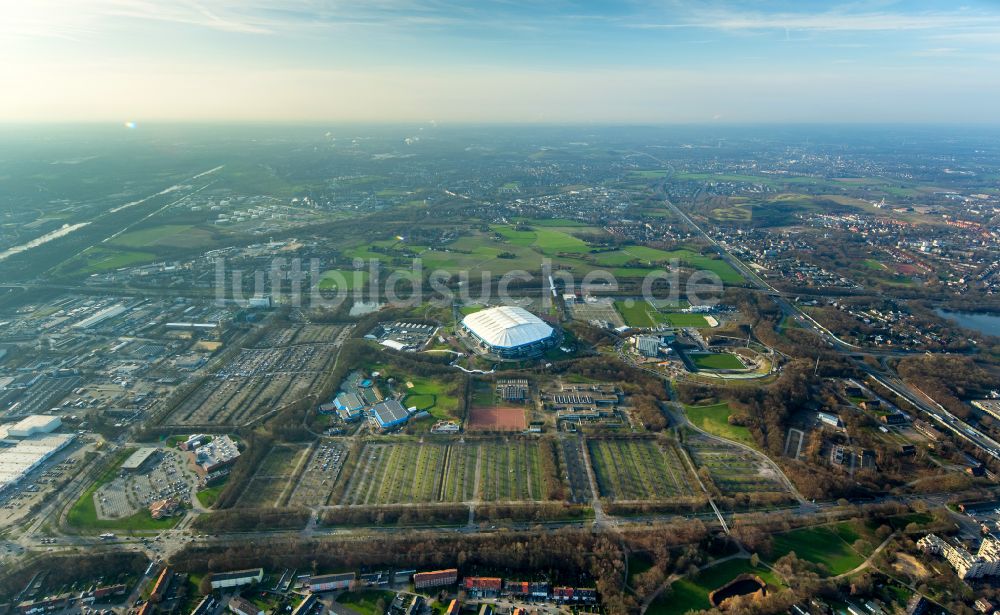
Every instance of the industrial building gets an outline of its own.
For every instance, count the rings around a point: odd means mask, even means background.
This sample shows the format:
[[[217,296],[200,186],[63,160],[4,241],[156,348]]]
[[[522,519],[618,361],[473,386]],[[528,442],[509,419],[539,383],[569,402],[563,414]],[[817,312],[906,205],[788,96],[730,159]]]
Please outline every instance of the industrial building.
[[[15,424],[6,427],[7,436],[15,438],[27,438],[36,435],[53,432],[61,426],[61,418],[57,416],[37,415],[31,415],[24,418]]]
[[[90,316],[72,325],[72,328],[78,330],[87,330],[105,321],[120,315],[126,312],[127,308],[119,303],[115,305],[105,308]]]
[[[513,359],[537,355],[556,345],[557,337],[555,329],[523,308],[512,305],[486,309],[466,316],[461,323],[462,328],[480,351],[502,358]]]
[[[409,417],[408,411],[404,408],[400,402],[394,399],[388,399],[374,405],[371,409],[371,417],[375,422],[379,429],[386,430],[392,429],[406,423]]]
[[[50,432],[58,427],[61,423],[58,417],[32,415],[13,425],[0,426],[0,493],[19,483],[29,474],[70,443],[75,437],[71,434],[55,434]]]

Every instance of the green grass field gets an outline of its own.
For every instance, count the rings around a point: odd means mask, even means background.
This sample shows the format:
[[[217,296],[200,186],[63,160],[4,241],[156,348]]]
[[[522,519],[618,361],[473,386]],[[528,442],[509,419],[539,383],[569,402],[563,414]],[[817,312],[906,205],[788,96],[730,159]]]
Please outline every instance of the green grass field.
[[[701,370],[740,370],[745,369],[745,366],[739,358],[733,354],[729,353],[721,353],[695,354],[693,353],[688,355],[695,367]]]
[[[585,253],[591,251],[587,243],[573,236],[568,233],[550,228],[540,228],[535,231],[536,234],[535,247],[544,254],[548,256],[552,256],[561,253]]]
[[[629,327],[646,328],[653,328],[668,321],[665,315],[659,312],[650,304],[647,301],[625,300],[614,302],[614,306]]]
[[[152,262],[157,258],[154,254],[135,250],[125,250],[101,247],[91,247],[75,258],[66,263],[60,268],[70,271],[78,270],[84,273],[100,273],[117,269]]]
[[[185,225],[167,224],[129,232],[119,236],[110,242],[114,245],[127,248],[140,249],[156,246],[191,248],[210,245],[215,243],[209,231],[197,228],[192,225]]]
[[[864,557],[858,553],[844,540],[845,535],[849,539],[856,538],[856,532],[851,533],[838,525],[831,527],[823,526],[799,529],[774,535],[771,559],[775,561],[793,550],[799,558],[825,566],[830,575],[839,575],[854,569],[864,561]]]
[[[210,508],[215,504],[225,485],[221,484],[213,487],[210,487],[197,492],[196,496],[200,504],[206,508]]]
[[[368,282],[369,274],[367,270],[356,271],[352,270],[327,270],[322,273],[319,285],[320,290],[334,290],[349,291],[358,288],[364,288]]]
[[[545,499],[546,495],[537,442],[520,440],[515,442],[490,442],[482,444],[482,475],[480,481],[480,498],[485,501],[535,501]]]
[[[751,446],[757,447],[748,428],[741,426],[729,424],[728,419],[733,412],[727,402],[705,406],[685,406],[685,412],[691,422],[706,432]]]
[[[710,326],[704,315],[696,313],[670,312],[662,315],[671,326],[685,328],[704,328]]]
[[[669,593],[660,597],[650,605],[646,613],[654,615],[680,615],[691,611],[706,610],[711,608],[708,596],[713,591],[721,587],[741,574],[752,574],[758,576],[768,585],[769,589],[776,589],[784,587],[784,583],[773,572],[761,565],[756,568],[751,567],[748,559],[733,559],[703,570],[694,578],[683,578],[673,583]]]

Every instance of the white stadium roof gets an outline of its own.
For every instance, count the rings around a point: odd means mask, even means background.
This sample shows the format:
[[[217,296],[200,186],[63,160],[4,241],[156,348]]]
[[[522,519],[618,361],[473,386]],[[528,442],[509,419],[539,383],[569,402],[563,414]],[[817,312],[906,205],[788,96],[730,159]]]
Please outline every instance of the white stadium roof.
[[[462,321],[463,325],[490,346],[501,348],[512,348],[543,340],[552,335],[553,328],[521,307],[502,306],[483,310],[466,316]]]

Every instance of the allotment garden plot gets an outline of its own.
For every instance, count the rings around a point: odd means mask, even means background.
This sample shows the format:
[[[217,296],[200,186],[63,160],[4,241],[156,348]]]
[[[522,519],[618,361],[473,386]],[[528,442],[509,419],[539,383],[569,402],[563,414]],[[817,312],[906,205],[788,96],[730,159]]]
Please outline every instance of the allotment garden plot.
[[[546,499],[547,490],[540,463],[539,443],[531,440],[476,440],[446,444],[423,442],[369,443],[364,447],[352,476],[341,479],[348,481],[341,504],[350,505],[382,505],[386,504],[483,501],[525,501]]]
[[[696,466],[707,468],[712,480],[723,495],[733,495],[749,493],[780,492],[787,492],[787,488],[771,466],[760,459],[758,455],[736,446],[729,445],[697,434],[689,434],[686,440],[686,446]]]
[[[261,463],[253,477],[247,484],[238,502],[239,507],[255,508],[262,507],[280,507],[289,505],[294,478],[302,466],[310,452],[310,447],[303,445],[286,445],[282,444],[273,446]]]
[[[618,501],[647,500],[662,500],[695,494],[695,487],[678,450],[672,444],[650,439],[595,439],[588,442],[588,448],[601,497]]]

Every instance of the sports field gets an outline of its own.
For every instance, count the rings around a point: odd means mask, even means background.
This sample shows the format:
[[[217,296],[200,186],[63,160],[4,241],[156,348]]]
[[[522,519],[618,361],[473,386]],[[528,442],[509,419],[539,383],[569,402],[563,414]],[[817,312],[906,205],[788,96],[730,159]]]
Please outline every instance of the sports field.
[[[630,327],[641,328],[653,328],[658,326],[667,322],[666,316],[658,311],[648,302],[644,300],[634,300],[629,299],[614,301],[614,306],[622,317],[626,325]]]
[[[747,368],[741,359],[732,353],[689,353],[688,356],[696,368],[700,370],[741,370]]]
[[[482,407],[470,409],[467,427],[470,430],[517,431],[523,431],[527,429],[527,422],[524,407]]]
[[[704,328],[710,326],[704,315],[696,313],[669,312],[662,315],[671,326],[685,328]]]

